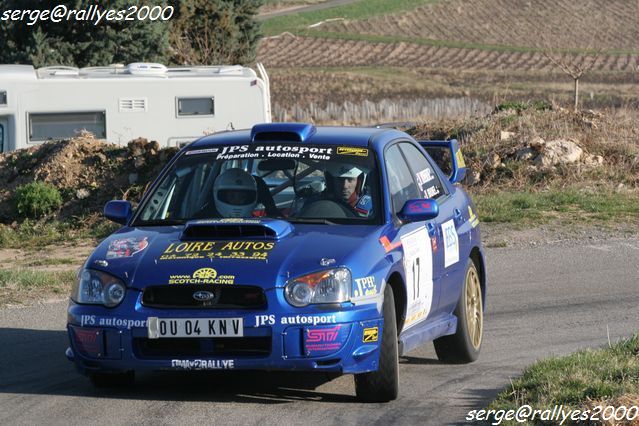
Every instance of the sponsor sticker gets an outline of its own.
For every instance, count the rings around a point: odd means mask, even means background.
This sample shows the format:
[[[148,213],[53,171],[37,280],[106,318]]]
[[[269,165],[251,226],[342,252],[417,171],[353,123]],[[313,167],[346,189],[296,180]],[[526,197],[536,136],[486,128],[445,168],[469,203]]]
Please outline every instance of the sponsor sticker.
[[[353,293],[355,297],[368,296],[377,295],[377,290],[375,278],[372,276],[366,276],[368,277],[354,279],[355,284]]]
[[[440,194],[440,193],[439,189],[435,186],[431,186],[427,188],[425,192],[426,194],[426,198],[433,198]]]
[[[171,362],[171,368],[183,369],[186,370],[210,370],[233,369],[235,368],[234,364],[234,360],[216,360],[196,359],[192,360],[173,359]]]
[[[341,349],[342,346],[348,337],[351,325],[340,325],[328,327],[305,328],[304,343],[305,351],[307,356],[320,356],[336,352]]]
[[[378,327],[372,327],[370,328],[365,328],[363,331],[363,341],[364,343],[368,343],[377,342],[378,340]]]
[[[322,147],[318,146],[278,144],[252,144],[250,145],[241,145],[223,146],[205,149],[189,151],[185,155],[204,154],[214,154],[215,160],[228,160],[241,159],[264,158],[283,158],[300,159],[323,160],[330,160],[333,153],[333,147]]]
[[[158,260],[164,261],[208,259],[236,259],[259,260],[267,260],[269,252],[274,248],[275,242],[251,241],[190,241],[192,242],[171,243],[164,251]]]
[[[444,238],[445,268],[446,268],[458,262],[459,260],[459,245],[457,232],[455,226],[453,219],[452,219],[442,224],[442,233]]]
[[[74,340],[76,345],[81,352],[89,354],[97,354],[101,352],[101,347],[100,343],[102,339],[101,331],[93,329],[86,329],[74,328],[73,331]]]
[[[479,221],[478,217],[476,215],[473,211],[470,205],[468,205],[469,219],[470,222],[472,227],[474,228],[478,225]]]
[[[219,275],[215,269],[211,268],[202,268],[193,272],[193,275],[172,275],[169,277],[168,284],[235,284],[235,275]]]
[[[365,156],[368,156],[368,149],[364,148],[354,147],[338,147],[337,150],[337,154],[340,155]]]
[[[147,323],[146,319],[141,320],[139,319],[133,319],[113,317],[104,317],[93,315],[80,315],[80,326],[87,326],[112,327],[123,329],[128,329],[142,327],[146,327]]]
[[[149,244],[148,241],[148,237],[131,237],[116,239],[110,241],[105,258],[109,259],[126,258],[131,257],[147,248]]]
[[[336,323],[336,315],[304,315],[284,316],[279,319],[279,323],[283,325],[310,325],[331,324]],[[264,326],[262,325],[270,326],[274,325],[278,322],[276,316],[272,314],[266,315],[255,315],[255,327]]]
[[[466,166],[461,149],[458,149],[455,154],[457,165],[459,168],[466,167]]]

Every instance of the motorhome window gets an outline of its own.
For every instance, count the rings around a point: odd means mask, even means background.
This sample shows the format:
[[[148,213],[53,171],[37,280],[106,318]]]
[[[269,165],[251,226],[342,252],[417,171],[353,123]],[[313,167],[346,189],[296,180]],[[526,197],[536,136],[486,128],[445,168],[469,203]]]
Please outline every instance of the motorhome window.
[[[0,105],[7,105],[7,92],[5,91],[0,91]]]
[[[207,98],[178,98],[177,102],[178,116],[199,116],[201,115],[210,116],[214,115],[214,97],[209,97]]]
[[[56,139],[66,139],[78,136],[82,130],[90,132],[97,138],[102,139],[106,138],[106,121],[104,112],[82,112],[80,113],[35,113],[29,114],[29,142],[35,142]]]
[[[1,154],[4,150],[4,125],[2,124],[0,124],[0,152]]]

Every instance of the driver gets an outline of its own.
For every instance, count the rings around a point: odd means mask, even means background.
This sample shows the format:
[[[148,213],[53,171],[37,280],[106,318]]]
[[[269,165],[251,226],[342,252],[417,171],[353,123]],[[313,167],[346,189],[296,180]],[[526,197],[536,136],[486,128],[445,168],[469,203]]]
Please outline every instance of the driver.
[[[327,187],[328,194],[342,201],[347,204],[352,208],[361,216],[368,216],[372,208],[372,201],[370,196],[366,195],[362,195],[366,177],[366,173],[356,165],[345,163],[332,163],[327,167],[325,175],[326,181],[331,183]]]
[[[213,189],[215,202],[215,207],[222,217],[235,218],[241,218],[250,217],[257,204],[257,183],[251,174],[239,168],[233,168],[225,171],[216,178]]]

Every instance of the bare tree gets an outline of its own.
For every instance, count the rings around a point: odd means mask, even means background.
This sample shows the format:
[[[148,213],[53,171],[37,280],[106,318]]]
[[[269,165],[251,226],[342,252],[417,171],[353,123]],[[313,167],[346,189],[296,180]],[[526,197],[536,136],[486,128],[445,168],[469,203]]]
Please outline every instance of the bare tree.
[[[579,107],[579,80],[595,66],[598,60],[605,52],[610,43],[610,33],[614,25],[614,18],[603,4],[593,0],[581,0],[572,2],[563,2],[561,6],[556,2],[545,1],[541,4],[534,2],[528,3],[537,11],[537,19],[540,23],[537,46],[545,57],[555,66],[574,80],[574,105],[575,112]],[[569,7],[571,14],[564,11],[559,12],[558,7]]]
[[[574,110],[577,111],[579,102],[579,79],[594,66],[603,49],[599,48],[591,55],[587,56],[583,55],[579,55],[563,52],[558,53],[549,48],[548,50],[543,51],[544,56],[552,63],[559,68],[566,74],[570,76],[574,81]]]

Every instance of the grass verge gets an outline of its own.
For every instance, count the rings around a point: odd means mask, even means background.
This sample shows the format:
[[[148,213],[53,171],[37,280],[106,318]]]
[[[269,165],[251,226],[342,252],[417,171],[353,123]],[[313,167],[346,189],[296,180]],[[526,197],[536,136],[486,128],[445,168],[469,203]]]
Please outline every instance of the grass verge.
[[[59,221],[45,222],[37,222],[26,220],[14,227],[0,224],[0,248],[15,248],[26,249],[42,247],[53,244],[91,238],[96,239],[103,239],[119,228],[119,225],[104,220],[96,221],[88,225],[82,226],[82,224],[71,224]]]
[[[593,350],[589,348],[564,357],[556,357],[536,362],[525,370],[520,378],[514,380],[511,387],[501,392],[489,406],[488,410],[514,410],[524,405],[530,405],[533,409],[552,410],[555,406],[563,405],[565,410],[572,409],[591,409],[598,405],[608,405],[617,406],[624,405],[628,408],[639,403],[639,339],[639,335],[621,341],[606,348]],[[523,424],[548,424],[540,420]],[[516,424],[504,420],[503,425]],[[488,423],[497,421],[494,416]],[[632,422],[621,423],[614,424],[637,424]]]
[[[0,270],[0,306],[17,303],[21,304],[30,301],[42,301],[49,297],[58,297],[68,295],[76,278],[76,271],[72,270],[64,271],[42,271],[34,269],[7,269],[5,270]]]
[[[504,223],[527,226],[542,224],[557,220],[567,223],[575,223],[597,225],[604,225],[608,223],[639,223],[639,193],[633,192],[626,193],[606,192],[598,192],[594,193],[582,192],[575,189],[566,190],[551,190],[544,192],[502,192],[472,195],[477,206],[480,218],[483,222]]]

